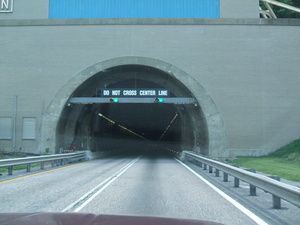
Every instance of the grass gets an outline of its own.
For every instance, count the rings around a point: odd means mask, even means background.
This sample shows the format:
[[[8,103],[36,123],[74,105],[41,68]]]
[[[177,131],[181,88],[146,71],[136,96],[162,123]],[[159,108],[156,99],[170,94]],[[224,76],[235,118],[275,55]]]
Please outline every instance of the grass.
[[[0,154],[0,161],[1,159],[18,158],[26,156],[23,154],[9,154],[11,155],[4,154]],[[13,170],[25,170],[27,167],[27,165],[15,165],[17,166],[13,166]],[[8,171],[7,167],[1,167],[0,169],[0,173],[8,173]],[[35,164],[31,164],[31,168],[37,167],[41,165],[38,163],[33,163]]]
[[[24,170],[28,167],[25,165],[15,165],[17,166],[13,166],[13,170]],[[0,173],[8,173],[8,171],[7,167],[2,167],[4,168],[0,168]],[[31,164],[30,168],[31,166],[31,168],[38,167],[41,165],[38,163],[33,163],[35,164]]]
[[[300,182],[300,139],[298,139],[285,146],[282,147],[276,151],[266,156],[262,157],[239,157],[238,159],[229,161],[229,163],[233,164],[237,164],[243,167],[250,168],[254,168],[258,171],[272,175],[276,175],[288,180]]]

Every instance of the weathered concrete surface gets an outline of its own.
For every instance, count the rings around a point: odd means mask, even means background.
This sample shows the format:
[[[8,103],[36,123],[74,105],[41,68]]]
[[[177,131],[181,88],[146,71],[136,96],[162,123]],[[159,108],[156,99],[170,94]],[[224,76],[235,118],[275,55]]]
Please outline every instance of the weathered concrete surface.
[[[47,19],[48,17],[49,0],[25,0],[27,1],[21,0],[13,0],[13,12],[5,13],[0,13],[0,20],[3,19]]]
[[[299,93],[300,83],[298,59],[300,51],[299,20],[265,20],[257,19],[225,20],[204,20],[187,25],[176,25],[176,21],[171,25],[152,25],[134,24],[105,25],[99,20],[76,20],[72,21],[32,20],[0,21],[0,68],[1,72],[0,93],[0,117],[13,117],[13,97],[18,95],[17,132],[17,147],[34,151],[37,147],[37,140],[22,140],[22,117],[37,117],[37,129],[50,134],[43,137],[47,144],[55,142],[53,126],[60,115],[60,110],[74,89],[89,76],[108,67],[114,59],[123,57],[121,63],[128,63],[128,57],[135,56],[137,64],[143,64],[144,59],[158,60],[157,69],[168,71],[159,62],[167,63],[176,76],[181,76],[176,72],[177,68],[189,75],[178,78],[186,85],[191,88],[191,92],[198,98],[209,125],[210,150],[214,147],[224,132],[213,125],[223,123],[227,136],[224,146],[234,150],[273,150],[299,137],[300,127],[300,99]],[[1,148],[11,149],[11,140],[0,140]],[[204,88],[195,91],[194,81]],[[46,116],[50,119],[42,123],[42,116]],[[62,88],[69,91],[61,93]],[[45,146],[37,151],[44,151]],[[208,98],[202,98],[207,93]],[[214,117],[215,112],[219,119]]]
[[[241,0],[220,0],[220,9],[221,7],[220,14],[220,18],[259,18],[259,1],[247,0],[239,1]]]

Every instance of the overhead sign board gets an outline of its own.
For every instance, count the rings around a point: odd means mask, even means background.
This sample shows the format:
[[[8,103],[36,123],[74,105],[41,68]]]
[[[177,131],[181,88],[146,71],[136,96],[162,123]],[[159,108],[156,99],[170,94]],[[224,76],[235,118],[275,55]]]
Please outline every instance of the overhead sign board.
[[[170,95],[170,93],[168,89],[101,89],[101,97],[127,97],[125,98],[132,97],[169,97]]]
[[[48,0],[49,4],[49,19],[57,19],[94,18],[220,18],[220,0],[165,0],[161,1],[157,0]],[[29,1],[27,0],[19,0],[22,1]]]
[[[0,0],[0,13],[14,12],[13,11],[13,0]]]

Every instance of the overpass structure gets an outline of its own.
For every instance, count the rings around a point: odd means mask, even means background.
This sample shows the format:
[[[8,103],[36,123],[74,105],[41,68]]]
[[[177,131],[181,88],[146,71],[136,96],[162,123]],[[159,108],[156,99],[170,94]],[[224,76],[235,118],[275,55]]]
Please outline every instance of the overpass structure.
[[[0,97],[0,149],[8,151],[21,151],[43,153],[47,148],[53,153],[72,148],[99,151],[114,149],[122,147],[133,148],[144,144],[143,139],[137,141],[131,134],[117,127],[124,126],[150,141],[149,148],[160,146],[178,151],[191,150],[215,158],[225,158],[240,155],[259,155],[266,154],[299,137],[300,130],[299,105],[300,100],[299,91],[300,86],[298,61],[299,49],[299,29],[300,21],[296,19],[259,19],[259,1],[246,0],[242,2],[237,0],[203,1],[190,1],[198,5],[183,5],[185,1],[178,0],[166,14],[158,8],[170,9],[169,5],[150,5],[149,1],[143,0],[144,5],[137,9],[133,3],[125,6],[91,5],[94,1],[86,0],[86,11],[79,7],[81,1],[75,0],[79,4],[66,7],[68,1],[42,0],[19,1],[15,0],[2,2],[0,17]],[[74,104],[74,99],[97,98],[99,89],[166,90],[171,94],[165,98],[184,98],[194,100],[193,104],[166,104],[166,102],[151,104],[129,102],[122,104],[115,102],[84,104]],[[99,116],[100,113],[121,126],[116,126]],[[161,135],[167,130],[164,139],[160,140]],[[101,11],[106,6],[106,15]]]

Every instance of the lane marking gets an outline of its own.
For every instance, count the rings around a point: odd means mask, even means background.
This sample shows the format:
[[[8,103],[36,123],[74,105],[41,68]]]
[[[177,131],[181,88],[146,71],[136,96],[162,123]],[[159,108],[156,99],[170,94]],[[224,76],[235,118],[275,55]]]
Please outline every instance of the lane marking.
[[[99,184],[94,188],[87,193],[85,194],[73,203],[61,211],[64,212],[78,212],[83,208],[90,202],[99,194],[103,191],[118,178],[135,163],[142,157],[140,156],[139,156],[126,165],[110,177],[105,180]]]
[[[213,189],[219,194],[227,200],[237,208],[241,211],[258,224],[261,225],[268,225],[268,223],[267,223],[252,212],[236,201],[228,195],[212,184],[196,172],[185,164],[179,160],[175,158],[176,160],[177,161],[191,172],[208,185]]]
[[[23,179],[34,176],[50,172],[66,168],[81,164],[86,163],[94,160],[91,160],[83,162],[70,165],[61,167],[54,169],[49,170],[41,172],[40,172],[33,174],[28,175],[16,178],[4,181],[1,181],[0,184],[6,183],[18,180]]]

